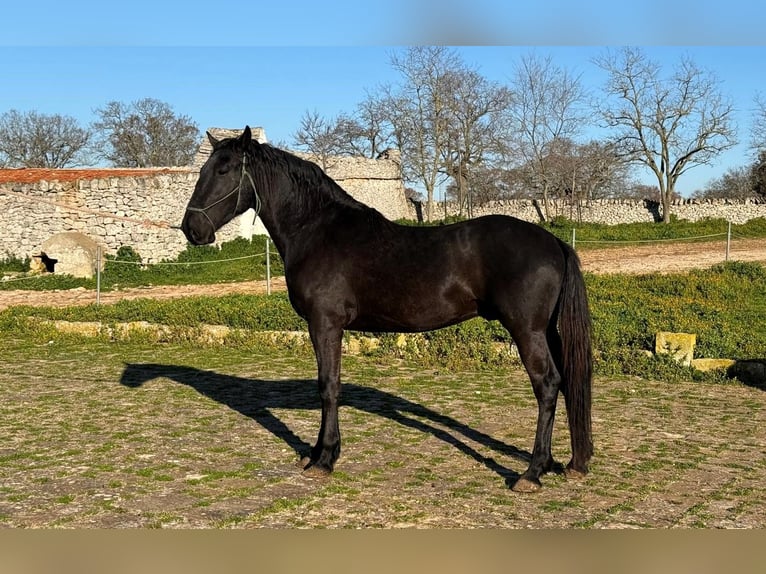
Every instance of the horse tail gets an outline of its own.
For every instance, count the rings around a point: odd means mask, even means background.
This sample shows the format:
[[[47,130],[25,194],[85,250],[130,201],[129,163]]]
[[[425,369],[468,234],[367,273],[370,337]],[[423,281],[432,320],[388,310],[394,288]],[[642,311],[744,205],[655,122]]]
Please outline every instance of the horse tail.
[[[569,464],[569,470],[583,474],[587,472],[587,465],[593,453],[591,426],[591,393],[592,371],[591,321],[586,289],[578,257],[574,250],[564,242],[560,242],[566,261],[566,268],[559,300],[559,331],[562,342],[562,391],[564,395],[571,438],[572,460]]]

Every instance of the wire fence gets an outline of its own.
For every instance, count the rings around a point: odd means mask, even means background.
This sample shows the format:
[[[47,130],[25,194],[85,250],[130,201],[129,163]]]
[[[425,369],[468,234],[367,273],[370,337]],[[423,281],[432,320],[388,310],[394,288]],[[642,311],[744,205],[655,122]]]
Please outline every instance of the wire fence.
[[[582,239],[576,240],[576,230],[573,230],[572,243],[573,247],[576,243],[585,244],[638,244],[678,242],[691,241],[695,241],[703,239],[708,239],[727,236],[730,240],[730,236],[726,233],[721,233],[705,235],[694,236],[674,238],[637,239],[633,240],[584,240]]]
[[[271,295],[272,290],[271,271],[271,258],[270,239],[267,238],[265,244],[265,252],[263,253],[237,257],[221,259],[199,261],[179,262],[167,262],[145,263],[138,261],[112,260],[108,260],[110,264],[127,265],[132,265],[141,267],[154,266],[152,267],[169,266],[190,266],[211,265],[258,258],[265,257],[266,267],[266,277],[267,295]],[[103,258],[101,246],[97,246],[96,263],[96,303],[100,305],[101,293],[101,278]]]
[[[102,279],[106,269],[113,266],[122,267],[133,267],[143,269],[166,267],[187,268],[192,267],[218,265],[239,261],[265,259],[266,283],[266,291],[269,296],[272,292],[272,258],[273,254],[270,238],[265,240],[265,250],[261,253],[235,257],[195,261],[180,261],[146,262],[138,260],[134,261],[122,259],[105,258],[101,246],[97,245],[94,264],[96,285],[95,294],[95,303],[100,305],[102,289]],[[3,285],[45,281],[51,279],[51,273],[45,273],[15,277],[2,277],[1,281]]]
[[[95,265],[96,293],[96,303],[101,304],[102,282],[102,275],[107,266],[132,266],[144,269],[152,267],[188,267],[219,265],[238,261],[253,260],[265,258],[266,276],[266,291],[269,296],[272,292],[272,252],[270,239],[266,239],[264,252],[229,258],[194,261],[176,261],[154,262],[131,261],[123,259],[105,258],[100,245],[97,249]],[[732,225],[729,221],[727,231],[718,233],[682,237],[626,240],[608,239],[586,239],[577,237],[577,229],[572,229],[571,244],[575,249],[580,245],[606,246],[611,245],[619,246],[632,245],[686,243],[699,241],[704,242],[726,237],[725,251],[722,255],[725,262],[731,260],[732,240],[745,240],[754,238],[743,234],[732,232]],[[20,277],[3,277],[1,281],[5,284],[18,284],[32,281],[49,279],[51,275],[46,273],[41,275],[27,275]]]
[[[622,245],[639,244],[659,244],[675,243],[694,242],[710,240],[725,237],[726,241],[724,261],[728,262],[731,255],[731,247],[732,237],[740,239],[746,239],[746,237],[738,234],[732,234],[732,223],[728,220],[727,231],[718,233],[671,238],[640,239],[634,240],[577,240],[576,233],[576,228],[573,228],[572,233],[571,245],[575,250],[577,243],[591,244],[595,245],[604,244],[618,244]]]
[[[582,239],[578,240],[576,235],[577,231],[574,227],[572,231],[571,246],[576,249],[576,244],[620,244],[624,245],[635,244],[674,243],[690,241],[688,242],[693,242],[703,240],[713,239],[719,237],[726,237],[726,260],[727,262],[731,251],[732,229],[732,223],[728,222],[727,231],[718,233],[693,236],[670,238],[641,239],[627,240],[584,240]]]

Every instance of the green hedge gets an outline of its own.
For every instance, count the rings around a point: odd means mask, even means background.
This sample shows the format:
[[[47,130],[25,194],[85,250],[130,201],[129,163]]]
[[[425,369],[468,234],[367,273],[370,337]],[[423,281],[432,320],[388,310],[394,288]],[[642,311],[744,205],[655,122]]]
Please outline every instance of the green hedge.
[[[766,269],[762,264],[734,262],[684,274],[664,275],[586,275],[593,322],[593,340],[597,372],[604,374],[629,374],[666,380],[692,376],[691,371],[661,358],[647,358],[644,351],[652,350],[656,331],[692,332],[697,334],[696,357],[762,359],[766,356]],[[170,300],[144,300],[123,301],[114,305],[59,308],[16,307],[0,312],[0,332],[15,333],[28,327],[25,317],[113,323],[140,320],[176,326],[195,326],[201,323],[225,325],[257,331],[281,331],[306,330],[306,323],[294,313],[285,292],[271,295],[229,295],[218,297],[193,297]],[[474,319],[452,327],[408,338],[405,346],[401,347],[398,335],[367,333],[380,339],[379,348],[367,351],[372,354],[396,354],[428,366],[488,368],[511,361],[507,353],[497,352],[510,342],[507,332],[496,322]]]
[[[720,235],[718,240],[725,241],[725,235],[728,231],[728,220],[717,218],[707,218],[694,222],[679,220],[673,215],[669,224],[632,223],[613,225],[590,223],[578,223],[559,217],[548,223],[541,225],[564,241],[571,244],[573,228],[576,232],[577,250],[621,246],[626,242],[666,241],[689,239],[714,235]],[[766,218],[754,218],[744,224],[732,224],[731,228],[733,237],[766,237]]]

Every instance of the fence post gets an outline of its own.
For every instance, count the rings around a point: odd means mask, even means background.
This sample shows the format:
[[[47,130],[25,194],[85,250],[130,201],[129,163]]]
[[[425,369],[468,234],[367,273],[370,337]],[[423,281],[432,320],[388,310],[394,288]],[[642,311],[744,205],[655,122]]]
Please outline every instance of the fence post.
[[[267,286],[267,295],[271,295],[271,282],[270,259],[270,240],[267,236],[266,241],[266,264]]]
[[[731,237],[731,221],[729,221],[728,224],[727,240],[726,247],[726,254],[725,261],[728,262],[729,260],[730,253]]]
[[[572,243],[572,248],[575,249],[576,245],[576,230],[574,227],[572,230],[572,240],[571,245]]]
[[[100,306],[100,295],[101,273],[101,246],[97,244],[96,255],[96,304]]]

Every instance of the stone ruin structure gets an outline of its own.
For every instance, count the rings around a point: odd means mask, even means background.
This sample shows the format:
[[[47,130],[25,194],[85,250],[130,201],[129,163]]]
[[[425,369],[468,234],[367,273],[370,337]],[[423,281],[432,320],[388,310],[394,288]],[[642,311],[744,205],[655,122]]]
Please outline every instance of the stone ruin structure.
[[[45,268],[42,255],[56,260],[54,272],[64,272],[73,261],[75,250],[64,239],[74,237],[61,234],[78,233],[80,238],[79,259],[92,251],[82,236],[101,246],[104,254],[115,254],[122,245],[130,246],[148,263],[171,259],[186,248],[187,242],[180,230],[171,228],[179,225],[199,174],[199,169],[212,151],[208,139],[204,135],[192,166],[145,169],[0,169],[0,228],[5,240],[3,257],[34,258],[38,268]],[[408,218],[409,212],[398,159],[393,155],[389,158],[372,159],[358,158],[334,158],[325,171],[354,197],[378,210],[390,219]],[[230,222],[217,233],[217,242],[266,233],[265,228],[250,210]],[[211,134],[220,139],[239,135],[242,131],[210,128]],[[253,128],[253,134],[258,141],[266,142],[263,128]],[[95,260],[77,269],[94,268]]]

